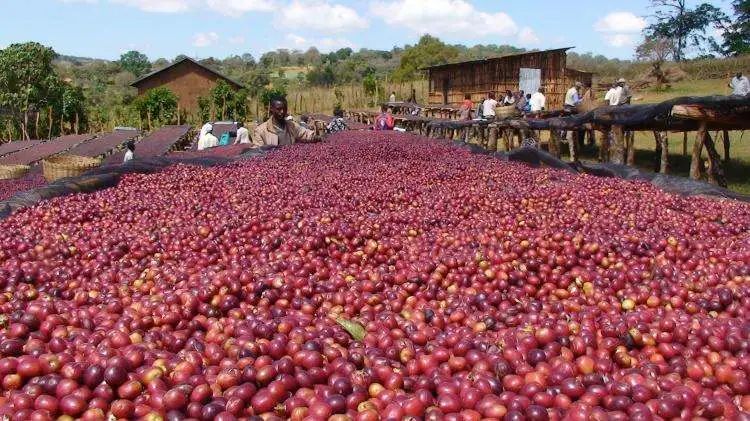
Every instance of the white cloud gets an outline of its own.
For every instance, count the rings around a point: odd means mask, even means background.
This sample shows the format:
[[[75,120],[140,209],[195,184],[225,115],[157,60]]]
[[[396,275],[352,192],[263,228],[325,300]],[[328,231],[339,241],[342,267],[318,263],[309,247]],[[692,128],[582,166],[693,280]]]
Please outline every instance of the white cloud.
[[[228,40],[229,43],[235,45],[241,45],[245,43],[246,42],[246,38],[243,36],[232,36],[234,37],[229,37]]]
[[[594,30],[602,34],[604,41],[610,46],[618,48],[633,46],[636,42],[636,36],[646,27],[647,23],[645,19],[630,12],[619,11],[609,13],[597,21],[594,25]]]
[[[610,35],[605,35],[604,38],[605,42],[609,45],[617,48],[633,46],[636,42],[634,35],[628,34],[614,34]]]
[[[522,45],[538,45],[541,41],[537,34],[532,29],[528,27],[524,27],[519,31],[518,36],[518,42]]]
[[[66,3],[82,3],[93,4],[98,2],[98,0],[60,0],[61,2]]]
[[[353,9],[343,5],[331,3],[326,0],[293,0],[290,4],[280,9],[276,17],[277,26],[289,28],[303,28],[307,30],[332,33],[345,32],[368,28],[368,22]]]
[[[194,0],[110,0],[111,2],[125,5],[137,8],[143,11],[161,13],[176,13],[185,12],[191,9],[196,3]]]
[[[192,45],[195,47],[201,48],[208,47],[215,44],[219,40],[219,36],[214,32],[208,32],[206,33],[198,33],[194,35]]]
[[[431,0],[428,6],[424,0],[392,0],[390,1],[376,1],[372,3],[370,9],[373,14],[380,17],[389,25],[407,28],[416,33],[421,34],[428,33],[439,36],[449,35],[512,36],[518,34],[518,27],[511,17],[504,12],[488,13],[477,10],[474,6],[464,0]]]
[[[206,0],[206,3],[209,8],[227,16],[239,16],[245,13],[255,11],[269,11],[274,9],[275,5],[272,0]]]
[[[641,32],[645,28],[647,24],[645,19],[630,12],[612,12],[602,18],[595,23],[594,28],[597,32],[622,34],[625,33],[632,34]]]
[[[348,47],[354,49],[357,47],[350,41],[343,38],[331,38],[309,39],[296,34],[291,33],[286,35],[284,44],[277,47],[278,48],[284,48],[300,50],[305,50],[313,46],[314,46],[321,52],[325,53]]]

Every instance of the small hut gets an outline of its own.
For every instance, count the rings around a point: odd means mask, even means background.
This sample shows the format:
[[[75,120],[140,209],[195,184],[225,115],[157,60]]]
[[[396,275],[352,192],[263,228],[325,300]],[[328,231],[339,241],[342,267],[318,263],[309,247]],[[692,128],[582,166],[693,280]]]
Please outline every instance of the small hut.
[[[593,73],[566,68],[567,52],[571,47],[549,50],[529,52],[479,60],[433,66],[425,68],[429,74],[429,87],[428,104],[458,106],[464,99],[465,94],[470,94],[472,101],[477,102],[482,100],[488,92],[502,93],[507,90],[516,91],[523,90],[527,93],[534,93],[540,86],[545,88],[548,109],[562,109],[566,92],[577,80],[585,85],[592,82]]]

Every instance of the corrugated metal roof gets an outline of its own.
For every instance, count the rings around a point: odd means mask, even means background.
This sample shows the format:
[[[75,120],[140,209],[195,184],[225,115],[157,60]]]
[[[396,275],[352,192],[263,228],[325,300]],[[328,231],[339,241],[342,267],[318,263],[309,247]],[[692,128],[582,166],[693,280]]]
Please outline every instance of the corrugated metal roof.
[[[244,88],[244,85],[234,80],[199,62],[188,57],[184,57],[184,58],[165,67],[147,74],[138,79],[131,83],[131,86],[137,87],[137,85],[146,80],[151,78],[156,75],[180,64],[187,61],[188,62],[198,66],[212,73],[239,88]]]
[[[445,64],[431,66],[420,68],[420,70],[429,70],[438,68],[442,68],[470,64],[485,63],[491,61],[500,60],[512,57],[517,57],[527,55],[543,53],[547,53],[565,51],[575,48],[576,47],[565,47],[563,48],[551,49],[547,50],[537,51],[531,51],[520,53],[510,54],[501,56],[469,61],[449,63]]]

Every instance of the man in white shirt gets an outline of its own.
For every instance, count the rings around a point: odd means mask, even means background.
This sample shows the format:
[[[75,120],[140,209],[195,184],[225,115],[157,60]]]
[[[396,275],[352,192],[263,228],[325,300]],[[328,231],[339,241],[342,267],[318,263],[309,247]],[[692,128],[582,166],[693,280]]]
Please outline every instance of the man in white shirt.
[[[579,105],[581,101],[580,90],[582,88],[582,84],[579,82],[575,82],[575,85],[568,90],[565,97],[564,107],[569,110],[572,110]]]
[[[197,150],[200,151],[210,148],[218,146],[218,140],[212,133],[212,127],[209,131],[199,138]]]
[[[496,113],[495,109],[499,103],[495,98],[495,92],[490,92],[487,99],[483,103],[482,116],[486,119],[493,119],[496,117]]]
[[[244,125],[242,122],[238,122],[240,123],[237,123],[238,127],[237,132],[237,136],[235,142],[235,144],[249,144],[251,143],[249,131]]]
[[[742,72],[738,72],[734,78],[730,82],[729,86],[732,90],[732,95],[746,96],[746,95],[750,94],[750,82],[747,77],[743,76]]]
[[[544,110],[546,106],[546,98],[544,94],[544,88],[540,87],[537,92],[533,93],[529,102],[530,106],[530,111],[533,113],[540,112]]]
[[[604,99],[607,101],[610,106],[614,106],[619,105],[620,99],[621,88],[617,84],[613,84],[609,90],[606,94]]]
[[[396,102],[396,94],[394,90],[390,95],[389,98],[389,102],[392,103]]]

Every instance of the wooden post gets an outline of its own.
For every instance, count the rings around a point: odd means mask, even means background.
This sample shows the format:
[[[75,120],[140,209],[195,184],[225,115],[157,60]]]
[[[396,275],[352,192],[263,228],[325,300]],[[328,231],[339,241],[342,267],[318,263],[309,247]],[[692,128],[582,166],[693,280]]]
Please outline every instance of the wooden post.
[[[661,135],[660,131],[654,130],[653,132],[655,143],[655,157],[653,163],[655,172],[659,172],[660,165],[662,152]]]
[[[599,162],[608,162],[609,158],[609,145],[610,133],[611,135],[610,129],[603,129],[600,133],[601,145],[599,149]]]
[[[508,129],[503,129],[502,132],[505,150],[507,152],[511,150],[510,140],[510,136],[508,132]]]
[[[704,142],[707,151],[709,167],[708,170],[708,176],[710,183],[717,184],[722,187],[727,187],[726,177],[723,168],[721,158],[715,147],[714,141],[712,139],[710,134],[706,129],[705,133]]]
[[[558,158],[559,158],[561,154],[560,149],[559,135],[559,131],[555,129],[550,130],[550,135],[548,145],[549,153],[553,155]]]
[[[665,174],[668,172],[668,132],[664,132],[654,131],[653,134],[655,139],[656,145],[657,158],[655,162],[655,171]]]
[[[724,164],[728,164],[730,160],[730,144],[729,131],[727,130],[723,130],[723,137],[724,159]]]
[[[684,133],[683,131],[683,156],[687,156],[687,148],[688,134],[686,130]]]
[[[488,138],[487,147],[490,150],[496,151],[497,149],[497,144],[498,134],[499,132],[497,127],[493,125],[489,127],[489,134]]]
[[[577,131],[571,131],[572,139],[569,140],[569,149],[571,162],[578,162],[578,152],[579,142],[578,144],[579,132]]]
[[[613,125],[611,131],[612,129],[613,138],[614,142],[610,151],[610,161],[616,164],[623,164],[624,162],[625,146],[624,141],[625,143],[623,127],[619,125]]]
[[[667,174],[669,171],[669,135],[666,131],[661,133],[661,138],[660,136],[661,144],[661,159],[660,172],[663,174]]]
[[[51,105],[48,109],[48,139],[51,139],[52,129],[53,121],[52,108]]]
[[[634,131],[629,131],[626,136],[627,148],[627,165],[632,166],[634,165],[634,157],[635,153],[634,142]]]
[[[691,159],[690,174],[689,174],[691,179],[700,179],[701,173],[701,154],[704,141],[705,138],[708,133],[705,122],[701,122],[693,147],[693,150]]]

